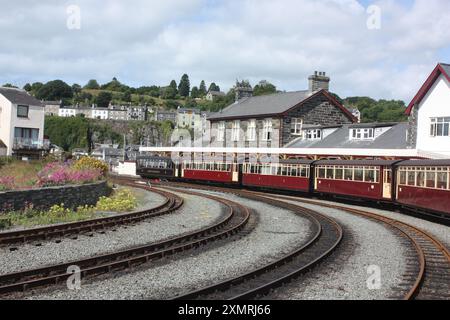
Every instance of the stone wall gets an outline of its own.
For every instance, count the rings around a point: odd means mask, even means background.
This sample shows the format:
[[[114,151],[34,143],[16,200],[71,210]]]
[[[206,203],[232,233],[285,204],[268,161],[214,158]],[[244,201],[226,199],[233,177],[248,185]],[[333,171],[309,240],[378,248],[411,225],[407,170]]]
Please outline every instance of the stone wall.
[[[282,145],[285,145],[298,137],[291,134],[291,124],[292,118],[303,118],[303,124],[328,126],[327,125],[347,124],[351,124],[352,120],[339,108],[330,102],[326,96],[322,95],[319,95],[296,108],[292,110],[283,118],[282,135]]]
[[[408,120],[407,142],[407,144],[408,148],[412,149],[416,148],[417,136],[417,127],[418,111],[416,106],[415,105]]]
[[[45,210],[54,205],[59,205],[63,203],[66,208],[75,208],[84,205],[95,205],[101,196],[107,196],[112,192],[105,181],[82,185],[75,185],[45,188],[29,190],[0,192],[0,212],[15,210],[23,210],[27,204],[33,204],[33,208]]]

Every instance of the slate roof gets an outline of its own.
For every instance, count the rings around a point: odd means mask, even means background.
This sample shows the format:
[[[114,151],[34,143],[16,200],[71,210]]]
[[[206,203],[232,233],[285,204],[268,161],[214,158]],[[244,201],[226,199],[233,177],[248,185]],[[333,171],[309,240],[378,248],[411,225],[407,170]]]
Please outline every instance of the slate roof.
[[[297,139],[285,146],[289,148],[335,148],[352,149],[356,148],[373,149],[407,149],[407,143],[406,134],[408,127],[408,123],[399,123],[392,126],[393,127],[375,139],[376,140],[350,140],[349,137],[350,128],[355,125],[344,125],[331,134],[321,140],[307,140]],[[366,124],[365,127],[371,128],[372,126]]]
[[[0,149],[1,149],[4,148],[2,149],[6,148],[7,148],[7,147],[1,139],[0,142]]]
[[[208,119],[213,121],[229,119],[236,119],[256,117],[263,117],[280,116],[284,113],[316,96],[323,95],[333,104],[340,109],[346,114],[348,118],[355,122],[358,120],[330,94],[326,90],[322,90],[312,93],[308,90],[302,90],[304,91],[285,92],[268,95],[250,97],[244,98],[220,111],[211,115]]]
[[[0,94],[1,94],[8,100],[12,103],[15,104],[19,104],[37,106],[42,106],[42,102],[30,95],[24,90],[14,88],[10,88],[0,87]]]
[[[227,107],[220,112],[215,113],[210,116],[210,119],[215,119],[239,117],[267,114],[278,114],[284,112],[310,97],[312,93],[308,90],[303,91],[289,92],[246,98],[242,99],[235,103]]]

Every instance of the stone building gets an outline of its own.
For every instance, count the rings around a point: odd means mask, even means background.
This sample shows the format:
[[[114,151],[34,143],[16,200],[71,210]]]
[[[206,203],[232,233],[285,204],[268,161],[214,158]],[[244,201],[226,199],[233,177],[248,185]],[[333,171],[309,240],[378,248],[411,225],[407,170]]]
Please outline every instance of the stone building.
[[[357,122],[356,118],[328,92],[330,79],[323,72],[317,73],[309,78],[309,90],[278,93],[269,95],[252,97],[252,88],[244,82],[237,83],[235,88],[236,96],[236,102],[208,118],[211,127],[210,140],[211,147],[282,147],[303,135],[303,127],[308,125],[323,126],[349,124]]]
[[[57,116],[59,115],[59,111],[61,107],[62,103],[62,101],[43,101],[42,103],[44,106],[44,112],[46,116]]]

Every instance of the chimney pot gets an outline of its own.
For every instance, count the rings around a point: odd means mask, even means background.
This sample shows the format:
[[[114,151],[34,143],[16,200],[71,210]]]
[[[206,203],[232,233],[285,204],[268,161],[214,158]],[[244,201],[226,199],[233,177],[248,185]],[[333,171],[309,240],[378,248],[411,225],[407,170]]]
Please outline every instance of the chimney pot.
[[[311,92],[315,92],[323,89],[328,91],[329,90],[329,86],[330,78],[326,76],[326,72],[319,71],[315,71],[314,75],[312,75],[308,78],[309,82],[309,91]]]

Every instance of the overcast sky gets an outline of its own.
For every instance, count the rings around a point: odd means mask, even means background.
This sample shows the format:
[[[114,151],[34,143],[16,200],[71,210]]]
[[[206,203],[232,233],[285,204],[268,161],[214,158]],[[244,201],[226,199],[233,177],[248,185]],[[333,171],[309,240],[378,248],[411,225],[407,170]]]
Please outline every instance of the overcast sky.
[[[343,97],[356,95],[409,101],[438,61],[450,63],[450,0],[387,0],[383,1],[353,0],[153,0],[75,0],[66,2],[58,0],[1,0],[0,21],[1,38],[0,55],[0,84],[11,83],[22,86],[27,82],[61,79],[71,84],[75,82],[83,85],[92,77],[103,83],[116,77],[122,82],[133,86],[150,85],[166,85],[173,79],[179,80],[183,73],[189,73],[192,85],[198,85],[201,80],[214,81],[227,90],[237,79],[249,79],[253,85],[262,78],[272,82],[281,90],[301,90],[307,88],[307,76],[316,70],[327,72],[331,78],[331,90]],[[381,28],[369,29],[366,21],[376,21],[367,10],[370,5],[377,5],[381,12]],[[69,5],[76,5],[80,10],[80,29],[67,28],[67,23],[76,27],[76,15],[66,13]]]

